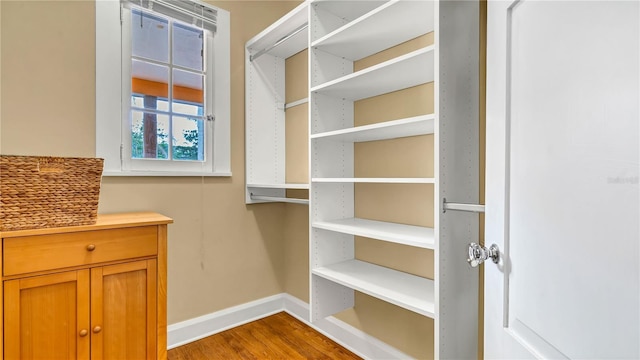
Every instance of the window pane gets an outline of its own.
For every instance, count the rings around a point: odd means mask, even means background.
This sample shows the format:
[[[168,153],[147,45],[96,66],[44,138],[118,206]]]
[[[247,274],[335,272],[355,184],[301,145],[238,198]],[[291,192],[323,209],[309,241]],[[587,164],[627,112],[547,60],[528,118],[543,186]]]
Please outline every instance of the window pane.
[[[203,108],[200,104],[196,104],[179,102],[174,102],[173,105],[173,112],[182,114],[198,116],[203,116]]]
[[[131,130],[132,158],[165,159],[169,159],[168,148],[169,115],[157,114],[139,111],[131,111]]]
[[[141,108],[168,111],[168,104],[166,100],[168,96],[168,91],[169,69],[167,66],[161,66],[142,61],[132,60],[132,80],[131,84],[132,88],[132,106]]]
[[[204,161],[204,127],[203,120],[177,116],[173,118],[172,140],[173,142],[173,152],[175,160],[195,160]]]
[[[144,108],[144,101],[145,97],[142,95],[132,95],[132,106],[138,108]],[[169,110],[168,105],[168,101],[164,100],[157,99],[156,110],[164,111],[168,112]]]
[[[157,110],[164,111],[169,111],[169,104],[167,100],[158,100],[157,103]]]
[[[174,23],[173,26],[173,58],[174,64],[196,70],[201,71],[203,70],[203,30],[180,24]]]
[[[131,24],[132,36],[132,52],[133,56],[146,58],[166,63],[169,61],[169,25],[167,20],[161,18],[139,10],[132,10]]]
[[[203,89],[204,77],[203,75],[176,69],[173,69],[173,100],[182,103],[190,103],[197,106],[203,106],[204,102],[204,96]],[[172,111],[178,111],[176,108]]]

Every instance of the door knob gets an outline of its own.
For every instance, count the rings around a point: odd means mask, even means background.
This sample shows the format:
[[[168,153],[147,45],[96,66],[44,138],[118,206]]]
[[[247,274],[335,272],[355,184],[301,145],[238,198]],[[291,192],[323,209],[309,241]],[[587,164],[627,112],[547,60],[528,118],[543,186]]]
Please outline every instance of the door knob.
[[[499,249],[497,245],[493,244],[488,249],[475,243],[470,243],[468,250],[468,257],[467,261],[471,267],[476,267],[481,264],[485,261],[490,258],[496,265],[499,261]]]

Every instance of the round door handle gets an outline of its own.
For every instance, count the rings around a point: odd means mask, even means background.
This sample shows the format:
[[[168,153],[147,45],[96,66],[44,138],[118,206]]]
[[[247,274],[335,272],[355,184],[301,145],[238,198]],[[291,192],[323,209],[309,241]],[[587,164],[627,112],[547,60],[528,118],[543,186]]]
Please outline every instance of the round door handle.
[[[82,329],[79,333],[80,337],[84,337],[88,335],[88,330],[84,329]]]
[[[87,245],[86,250],[90,252],[95,250],[96,248],[97,247],[93,244],[89,244],[91,245]]]
[[[99,326],[97,326],[93,328],[93,332],[97,334],[97,333],[101,332],[102,328]]]
[[[467,260],[468,264],[472,267],[476,267],[478,266],[487,260],[490,259],[497,264],[499,263],[499,250],[498,246],[494,244],[488,249],[475,243],[470,243],[468,249],[468,256]]]

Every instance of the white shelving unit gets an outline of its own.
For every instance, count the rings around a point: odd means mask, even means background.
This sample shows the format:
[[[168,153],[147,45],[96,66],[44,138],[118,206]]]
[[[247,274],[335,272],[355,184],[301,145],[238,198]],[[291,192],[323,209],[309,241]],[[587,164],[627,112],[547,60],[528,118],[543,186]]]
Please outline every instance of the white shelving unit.
[[[434,114],[396,120],[344,129],[309,135],[311,139],[327,139],[335,141],[348,142],[352,143],[385,140],[420,135],[433,134],[434,130]]]
[[[431,228],[401,224],[386,222],[355,218],[350,218],[341,220],[325,221],[316,221],[311,224],[313,228],[319,229],[323,229],[344,234],[359,236],[422,248],[433,249],[435,244],[435,237],[434,230]]]
[[[309,184],[285,183],[285,110],[290,104],[285,104],[285,60],[308,47],[308,3],[305,2],[247,42],[245,48],[245,129],[246,203],[285,202],[307,204],[308,200],[286,198],[286,189],[309,189]]]
[[[478,274],[469,270],[465,260],[467,243],[478,240],[478,215],[452,211],[442,212],[441,203],[445,196],[449,201],[478,203],[478,42],[479,6],[477,2],[457,1],[359,1],[315,0],[309,5],[310,155],[310,276],[311,320],[315,321],[354,306],[354,293],[358,291],[433,319],[435,330],[435,358],[477,359],[477,342]],[[402,138],[429,134],[434,136],[434,177],[359,177],[355,175],[355,147],[357,143]],[[434,228],[359,218],[355,216],[356,186],[365,183],[378,183],[391,188],[408,184],[433,187],[435,203],[425,202],[425,206],[433,206]],[[391,119],[371,125],[354,126],[354,102],[432,82],[434,83],[435,113],[400,119]],[[434,251],[434,280],[356,259],[354,236],[358,236]],[[354,73],[354,62],[433,31],[435,44],[421,48]]]
[[[425,19],[423,14],[427,12],[433,12],[433,2],[425,1],[389,1],[380,5],[365,14],[317,40],[312,42],[311,46],[326,52],[342,56],[352,61],[358,60],[372,54],[406,41],[433,30],[433,18]],[[387,22],[389,18],[403,18],[399,24],[394,24],[394,31],[387,31]],[[359,46],[352,46],[356,41]],[[318,5],[322,7],[323,3]]]
[[[313,269],[311,274],[330,281],[381,299],[396,305],[429,317],[434,317],[434,299],[434,281],[413,275],[396,271],[383,267],[357,260],[349,260]]]
[[[436,180],[432,178],[313,178],[311,183],[376,183],[399,184],[433,184]]]
[[[310,226],[310,319],[315,321],[353,307],[356,290],[434,320],[435,346],[434,358],[476,359],[477,355],[478,274],[469,269],[465,259],[467,243],[478,240],[478,219],[476,214],[442,210],[442,201],[478,203],[478,52],[479,4],[469,1],[354,0],[309,0],[302,4],[246,43],[246,203],[278,201],[309,204]],[[434,159],[433,177],[422,177],[382,172],[384,177],[359,176],[356,149],[364,149],[362,143],[413,137],[433,135]],[[433,82],[435,112],[404,118],[390,118],[370,125],[354,126],[355,102]],[[419,226],[356,216],[356,196],[375,196],[381,187],[392,195],[405,200],[407,189],[433,190],[433,202],[427,198],[419,206],[432,207],[433,227]],[[433,280],[356,258],[355,236],[433,252],[434,263]],[[309,101],[309,184],[292,184],[285,181],[285,109]],[[285,58],[309,48],[309,97],[285,105]],[[355,62],[430,32],[434,34],[434,45],[424,47],[354,72]],[[309,190],[309,200],[286,198],[286,190]],[[376,189],[375,193],[355,191],[366,187]],[[419,159],[426,154],[412,154]]]
[[[427,47],[385,62],[358,72],[347,75],[311,88],[311,92],[337,98],[342,98],[354,101],[403,89],[434,81],[434,47]]]

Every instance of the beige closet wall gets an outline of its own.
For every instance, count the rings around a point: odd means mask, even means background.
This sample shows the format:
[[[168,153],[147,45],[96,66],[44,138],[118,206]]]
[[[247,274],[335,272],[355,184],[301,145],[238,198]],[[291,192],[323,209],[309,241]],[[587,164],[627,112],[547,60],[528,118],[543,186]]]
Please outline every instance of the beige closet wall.
[[[157,211],[174,218],[175,223],[169,227],[168,321],[174,323],[282,292],[285,267],[285,250],[283,242],[285,209],[282,204],[244,205],[244,43],[298,4],[291,1],[235,1],[210,1],[215,5],[231,11],[231,96],[232,178],[190,178],[168,177],[104,178],[100,201],[100,213],[145,210]],[[93,1],[50,1],[0,1],[1,73],[0,154],[72,156],[95,156],[95,9]]]
[[[309,206],[286,203],[285,207],[284,228],[284,247],[285,255],[284,284],[286,292],[308,303],[309,295]],[[286,167],[285,179],[287,183],[309,183],[308,103],[287,109],[285,113]],[[308,97],[308,50],[304,50],[285,60],[285,102],[290,103]],[[300,198],[308,198],[308,190],[288,190],[286,196]]]

